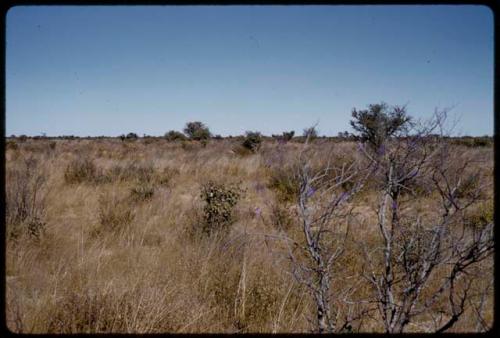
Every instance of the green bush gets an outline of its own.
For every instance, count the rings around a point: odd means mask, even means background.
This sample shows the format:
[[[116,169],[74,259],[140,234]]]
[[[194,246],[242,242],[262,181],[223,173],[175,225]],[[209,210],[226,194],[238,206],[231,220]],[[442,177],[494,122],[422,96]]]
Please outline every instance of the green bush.
[[[126,137],[128,139],[137,139],[138,137],[139,136],[135,133],[131,132],[127,134]]]
[[[255,152],[260,148],[262,141],[262,137],[260,133],[261,132],[257,132],[247,131],[246,134],[245,138],[242,144],[245,148],[253,152]]]
[[[352,128],[356,131],[362,142],[368,142],[373,151],[378,151],[387,140],[401,132],[406,130],[412,123],[411,117],[407,113],[405,107],[395,106],[391,107],[383,102],[378,104],[370,104],[366,110],[360,110],[352,109],[352,115],[353,119],[350,122]]]
[[[182,141],[187,139],[187,137],[182,133],[178,131],[172,130],[171,130],[165,134],[164,137],[166,140],[171,141]]]
[[[214,231],[223,230],[227,230],[234,221],[234,208],[241,196],[242,191],[239,187],[232,185],[218,184],[211,181],[202,186],[201,197],[205,204],[203,211],[204,213],[203,231],[210,234]]]
[[[196,121],[194,122],[189,122],[187,123],[185,129],[184,127],[184,132],[190,139],[195,140],[205,140],[210,138],[211,136],[210,132],[207,126],[205,126],[202,122]]]
[[[282,139],[286,142],[290,141],[294,137],[295,131],[291,130],[293,131],[287,132],[283,132],[282,135]]]

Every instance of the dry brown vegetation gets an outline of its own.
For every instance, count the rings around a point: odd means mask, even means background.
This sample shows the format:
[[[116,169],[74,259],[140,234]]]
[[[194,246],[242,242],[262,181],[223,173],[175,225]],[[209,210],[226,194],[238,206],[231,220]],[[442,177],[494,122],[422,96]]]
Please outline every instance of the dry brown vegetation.
[[[164,332],[309,332],[315,328],[315,306],[304,285],[294,278],[285,243],[279,239],[283,234],[303,242],[297,214],[297,186],[290,169],[303,144],[294,142],[264,141],[257,152],[244,152],[235,140],[211,140],[205,145],[195,141],[170,142],[163,139],[134,140],[102,139],[98,140],[30,140],[11,143],[6,152],[7,243],[6,248],[6,303],[7,325],[14,332],[44,333],[105,332],[145,333]],[[375,212],[379,194],[376,184],[368,184],[349,202],[354,211],[343,255],[335,262],[336,275],[329,289],[345,289],[345,284],[353,287],[334,300],[339,317],[350,318],[349,332],[384,332],[384,327],[374,306],[362,301],[371,299],[370,282],[362,277],[366,262],[363,255],[381,243]],[[491,257],[474,267],[474,273],[481,277],[474,280],[464,313],[449,332],[473,332],[487,330],[493,324],[493,261]],[[238,186],[239,196],[224,231],[203,232],[207,225],[206,206],[202,193],[210,181],[213,186]],[[493,181],[493,151],[491,147],[471,148],[454,144],[449,151],[457,156],[451,166],[459,167],[467,159],[476,166],[465,169],[478,174],[476,179],[488,183]],[[312,143],[313,161],[319,166],[327,160],[350,163],[360,156],[355,142],[334,142],[318,139]],[[413,187],[416,194],[408,207],[426,218],[432,218],[440,196],[426,192],[428,182],[420,181]],[[476,207],[468,211],[467,219],[473,227],[491,221],[493,216],[492,189],[491,183]],[[406,332],[431,332],[436,317],[426,311],[406,328]],[[434,304],[430,311],[438,315],[447,304],[445,297]],[[433,276],[437,283],[443,271],[439,270]],[[373,260],[381,253],[373,252]],[[462,194],[468,194],[465,184]]]

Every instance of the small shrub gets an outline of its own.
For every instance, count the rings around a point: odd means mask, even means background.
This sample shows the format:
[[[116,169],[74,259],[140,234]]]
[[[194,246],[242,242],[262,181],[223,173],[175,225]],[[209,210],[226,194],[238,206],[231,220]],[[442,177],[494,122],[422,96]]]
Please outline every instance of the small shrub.
[[[260,133],[261,132],[257,132],[247,131],[246,134],[245,138],[242,144],[245,148],[253,152],[255,152],[260,148],[262,141],[262,137]]]
[[[287,132],[283,132],[282,137],[285,142],[291,141],[294,136],[295,132],[295,131],[291,130],[293,131]]]
[[[249,156],[250,155],[254,153],[249,149],[245,147],[241,144],[238,144],[234,146],[233,145],[232,152],[235,154],[241,157]]]
[[[412,122],[411,118],[407,113],[405,107],[395,106],[391,107],[383,102],[379,104],[370,104],[366,110],[360,110],[352,109],[352,115],[353,119],[350,122],[351,126],[356,132],[362,142],[368,142],[373,151],[379,151],[380,147],[389,139],[399,133],[408,129]]]
[[[303,130],[303,137],[308,140],[311,141],[317,138],[318,137],[318,133],[315,127],[313,126],[314,127],[310,127]]]
[[[182,133],[178,131],[172,130],[171,130],[165,134],[164,137],[167,141],[182,141],[187,139],[187,137]]]
[[[205,140],[210,138],[211,136],[210,132],[207,126],[206,126],[201,122],[197,121],[195,122],[189,122],[187,123],[185,129],[184,127],[184,132],[190,139],[195,140]]]
[[[241,196],[241,189],[236,186],[230,186],[222,184],[217,184],[213,182],[207,182],[202,188],[201,197],[205,204],[203,211],[204,211],[204,218],[203,231],[210,234],[214,231],[221,230],[227,230],[229,226],[234,222],[234,208]]]
[[[94,182],[97,172],[96,166],[92,160],[88,158],[77,158],[72,160],[66,168],[64,174],[64,179],[67,184],[71,184],[90,183]]]
[[[126,135],[126,139],[137,139],[138,137],[139,136],[135,133],[131,132]]]

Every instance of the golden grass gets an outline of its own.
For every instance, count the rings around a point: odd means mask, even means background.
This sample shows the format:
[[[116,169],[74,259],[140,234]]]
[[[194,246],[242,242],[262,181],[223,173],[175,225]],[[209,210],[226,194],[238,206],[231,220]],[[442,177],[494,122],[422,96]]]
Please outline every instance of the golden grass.
[[[237,149],[237,143],[230,140],[212,141],[205,147],[195,142],[168,142],[164,140],[142,140],[121,142],[118,138],[101,140],[56,140],[54,145],[42,140],[31,140],[11,146],[6,152],[6,168],[16,169],[27,156],[37,157],[46,180],[43,190],[45,198],[45,231],[38,241],[26,236],[15,241],[9,240],[6,247],[6,303],[7,325],[11,331],[34,333],[116,332],[131,333],[174,332],[310,332],[314,318],[313,305],[304,287],[296,282],[291,275],[283,244],[259,234],[277,234],[280,229],[295,238],[300,238],[292,202],[273,187],[273,169],[289,162],[297,155],[301,145],[293,142],[279,146],[272,142],[264,142],[259,152],[247,154]],[[237,217],[229,233],[207,237],[199,232],[203,205],[200,197],[201,185],[210,180],[225,182],[238,182],[245,191],[235,208]],[[336,276],[332,287],[358,280],[363,265],[361,251],[353,239],[361,240],[368,248],[380,242],[371,208],[376,204],[376,193],[369,191],[356,199],[357,222],[351,230],[349,249],[337,265],[344,275]],[[339,159],[353,156],[354,143],[325,143],[317,142],[319,159],[333,152]],[[370,332],[383,330],[376,316],[358,321],[360,332]],[[455,326],[457,331],[473,331],[477,328],[472,315],[467,315]],[[488,159],[490,167],[493,162],[491,149],[466,149],[470,155]],[[87,163],[87,171],[71,171],[78,157],[93,162],[96,171]],[[492,292],[485,304],[485,318],[491,326],[493,318]],[[432,201],[432,197],[423,197],[410,207],[423,210]],[[151,177],[132,170],[132,164],[151,168]],[[356,291],[359,297],[370,296],[366,285]],[[95,180],[88,174],[109,175],[108,179]],[[422,325],[409,330],[422,331],[428,318],[422,318]],[[150,195],[142,190],[147,183],[155,191]],[[130,168],[129,175],[118,172],[112,168]],[[492,272],[486,268],[485,284],[492,279]]]

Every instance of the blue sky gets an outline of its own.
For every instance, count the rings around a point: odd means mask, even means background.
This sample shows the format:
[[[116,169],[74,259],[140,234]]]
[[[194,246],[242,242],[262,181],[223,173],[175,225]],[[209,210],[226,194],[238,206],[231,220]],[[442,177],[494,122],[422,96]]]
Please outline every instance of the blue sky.
[[[427,118],[438,108],[453,107],[451,114],[460,121],[454,131],[464,135],[493,135],[493,14],[487,7],[477,6],[143,6],[58,6],[23,6],[10,9],[7,15],[6,74],[6,134],[48,135],[113,136],[130,132],[160,136],[170,129],[181,130],[187,121],[200,120],[207,124],[214,134],[236,135],[248,130],[258,130],[267,135],[293,129],[297,133],[317,122],[320,135],[334,135],[349,128],[350,113],[353,107],[364,108],[371,103],[407,104],[408,112],[415,117]]]

